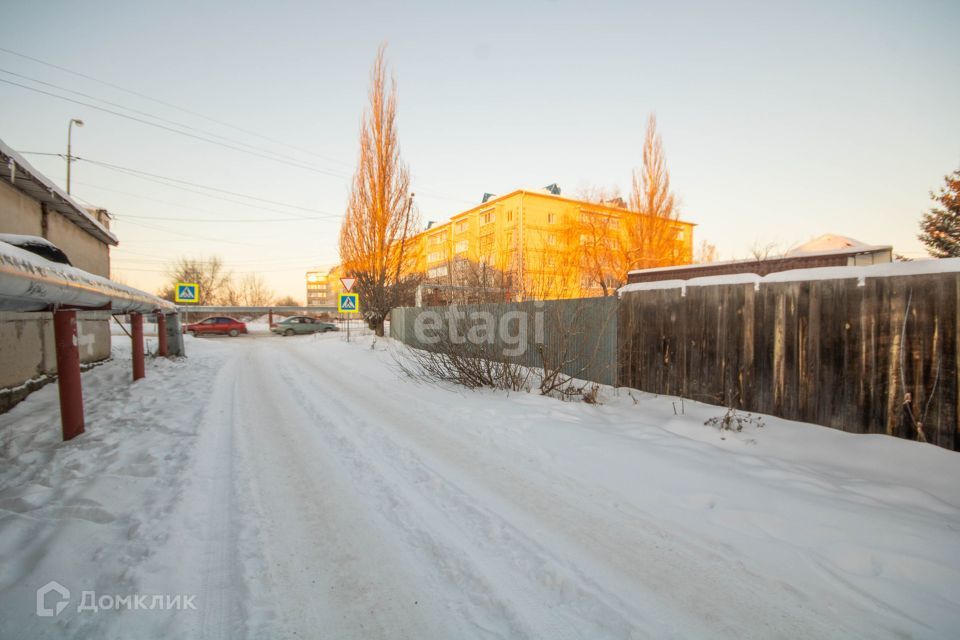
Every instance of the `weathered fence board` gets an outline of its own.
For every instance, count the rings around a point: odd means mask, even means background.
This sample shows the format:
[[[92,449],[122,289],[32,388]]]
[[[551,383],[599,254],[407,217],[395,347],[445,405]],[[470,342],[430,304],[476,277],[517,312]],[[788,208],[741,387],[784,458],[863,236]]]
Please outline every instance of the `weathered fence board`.
[[[917,440],[919,422],[929,442],[951,449],[960,449],[958,414],[960,333],[960,273],[868,278],[861,284],[856,278],[718,285],[625,292],[618,311],[618,384],[653,392],[682,395],[698,400],[805,421],[859,433],[883,433]]]

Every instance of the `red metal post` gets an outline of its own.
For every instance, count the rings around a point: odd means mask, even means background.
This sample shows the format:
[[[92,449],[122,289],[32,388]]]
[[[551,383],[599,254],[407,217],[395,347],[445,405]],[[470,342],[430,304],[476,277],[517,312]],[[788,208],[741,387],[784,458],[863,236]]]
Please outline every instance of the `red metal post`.
[[[156,315],[158,338],[158,355],[162,357],[167,357],[168,354],[166,323],[166,317],[164,311],[158,311]]]
[[[53,319],[62,430],[63,441],[67,441],[84,432],[84,416],[78,343],[76,312],[60,310],[53,313]]]
[[[133,380],[135,381],[145,376],[143,329],[143,322],[142,313],[130,313],[131,322],[133,374]]]

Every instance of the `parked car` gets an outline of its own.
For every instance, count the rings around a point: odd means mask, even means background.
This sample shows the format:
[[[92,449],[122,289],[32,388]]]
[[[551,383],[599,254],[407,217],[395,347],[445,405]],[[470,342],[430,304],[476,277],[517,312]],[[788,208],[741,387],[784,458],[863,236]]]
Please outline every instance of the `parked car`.
[[[310,317],[306,316],[293,316],[271,325],[271,331],[279,335],[288,336],[299,334],[309,334],[321,332],[336,331],[340,329],[334,324]]]
[[[248,333],[246,324],[233,318],[222,316],[213,316],[205,319],[197,323],[188,324],[183,327],[184,333],[188,333],[193,336],[216,334],[222,334],[234,337],[242,333],[244,334]]]

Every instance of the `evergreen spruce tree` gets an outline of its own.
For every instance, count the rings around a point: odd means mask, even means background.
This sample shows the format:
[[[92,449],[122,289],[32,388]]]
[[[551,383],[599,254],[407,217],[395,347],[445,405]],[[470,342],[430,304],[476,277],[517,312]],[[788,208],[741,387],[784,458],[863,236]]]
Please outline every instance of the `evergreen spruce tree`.
[[[927,247],[927,251],[936,258],[960,257],[960,169],[945,177],[946,186],[942,188],[939,194],[931,194],[931,198],[939,204],[923,215],[920,224],[922,232],[918,237]]]

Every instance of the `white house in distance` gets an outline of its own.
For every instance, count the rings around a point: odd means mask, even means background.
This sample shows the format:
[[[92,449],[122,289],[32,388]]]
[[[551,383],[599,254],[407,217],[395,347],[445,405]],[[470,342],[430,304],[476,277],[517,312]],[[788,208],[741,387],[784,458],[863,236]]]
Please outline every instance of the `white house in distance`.
[[[7,233],[7,240],[16,241],[12,236],[32,236],[44,238],[64,252],[73,266],[93,274],[110,278],[110,247],[118,244],[118,239],[109,229],[109,216],[105,210],[86,210],[0,139],[0,239]],[[0,311],[0,412],[6,411],[32,391],[50,380],[50,374],[57,371],[51,313],[17,313]],[[110,357],[110,328],[107,320],[81,320],[78,324],[78,335],[81,363],[92,363]]]

